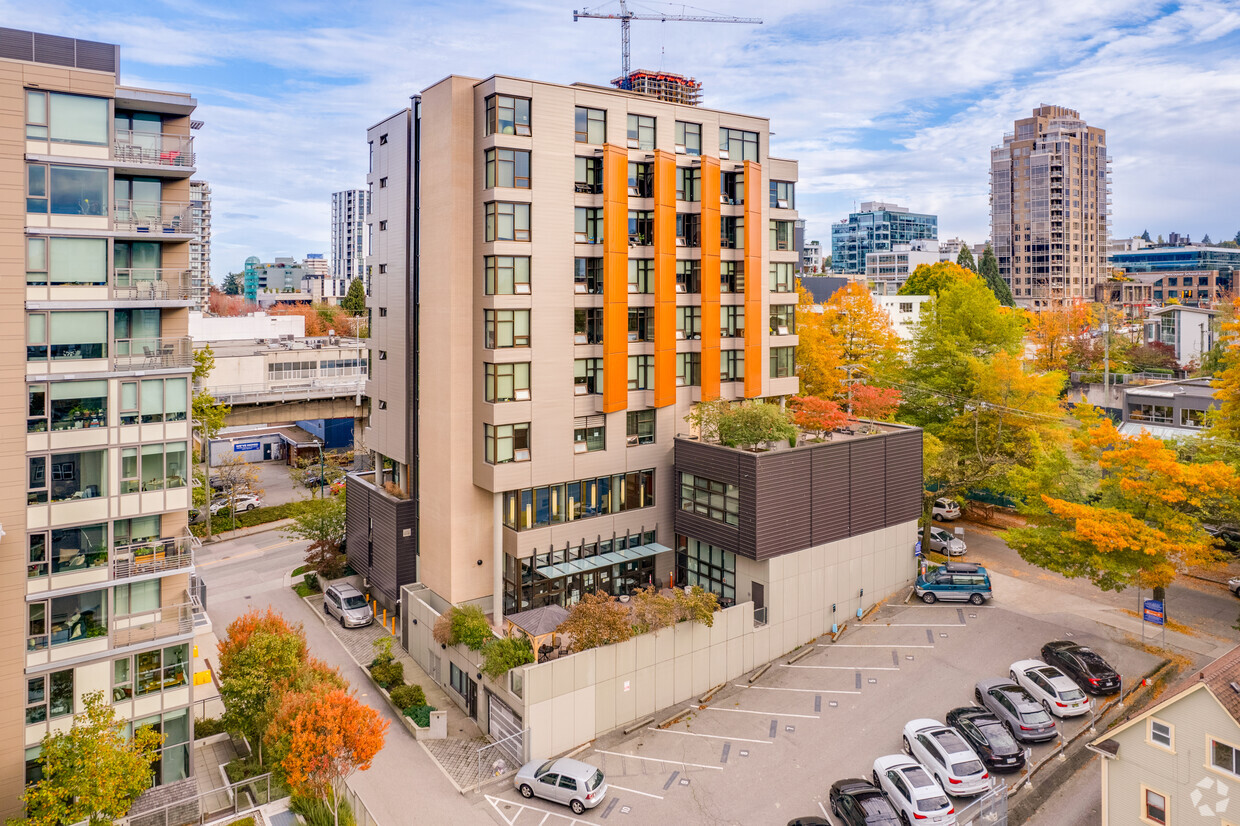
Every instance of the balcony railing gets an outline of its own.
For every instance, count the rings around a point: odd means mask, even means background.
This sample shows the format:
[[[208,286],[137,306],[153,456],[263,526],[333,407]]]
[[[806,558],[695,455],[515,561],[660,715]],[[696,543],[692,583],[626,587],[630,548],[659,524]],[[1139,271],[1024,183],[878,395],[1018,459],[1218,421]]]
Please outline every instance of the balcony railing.
[[[151,611],[113,617],[111,622],[113,647],[121,647],[151,642],[170,637],[192,633],[193,627],[192,602],[188,601],[174,605],[166,606]],[[182,595],[188,600],[188,592]]]
[[[151,369],[185,367],[193,367],[193,354],[192,341],[189,337],[173,338],[117,339],[114,343],[113,361],[115,369],[120,370]]]
[[[211,387],[207,388],[218,403],[227,404],[238,404],[319,398],[343,397],[365,392],[365,386],[368,376],[360,373],[352,376],[312,378],[296,382],[279,384],[265,383]]]
[[[119,199],[114,202],[112,213],[112,224],[114,229],[139,233],[163,233],[167,234],[192,232],[192,225],[190,219],[190,204],[186,202],[158,201],[142,201],[127,199]]]
[[[192,136],[161,133],[139,132],[128,130],[117,130],[114,143],[114,154],[117,161],[160,166],[189,168],[195,165]]]
[[[188,568],[192,566],[194,560],[191,537],[185,536],[153,540],[149,542],[120,546],[112,550],[112,578],[121,579],[149,574],[160,573]]]
[[[122,300],[190,300],[195,296],[191,281],[191,271],[175,269],[131,268],[119,268],[113,271],[112,280],[113,296]]]

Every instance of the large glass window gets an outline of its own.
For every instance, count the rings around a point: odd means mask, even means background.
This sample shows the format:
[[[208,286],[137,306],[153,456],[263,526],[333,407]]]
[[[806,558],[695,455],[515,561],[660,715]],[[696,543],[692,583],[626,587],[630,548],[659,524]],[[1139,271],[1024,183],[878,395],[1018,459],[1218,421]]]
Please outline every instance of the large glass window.
[[[629,162],[627,184],[629,197],[648,198],[653,197],[653,164],[642,162]]]
[[[530,346],[530,310],[484,310],[484,319],[485,335],[484,346],[489,349],[495,349]]]
[[[189,653],[188,643],[141,653],[114,661],[113,688],[113,702],[161,692],[165,690],[188,685]]]
[[[73,714],[74,678],[74,669],[68,669],[26,679],[25,723],[29,725]]]
[[[779,181],[772,180],[769,184],[770,201],[769,204],[771,208],[795,209],[795,182]]]
[[[655,423],[656,411],[652,409],[645,410],[631,410],[626,413],[626,437],[628,446],[634,446],[655,443]]]
[[[700,353],[677,353],[677,386],[700,386]]]
[[[740,381],[744,379],[744,351],[739,349],[721,351],[720,369],[721,373],[721,381]]]
[[[501,95],[491,95],[486,100],[486,134],[511,134],[527,136],[531,134],[530,99]]]
[[[612,476],[592,477],[562,484],[508,491],[503,494],[503,524],[518,531],[562,522],[653,506],[655,502],[654,470],[641,470]]]
[[[160,519],[158,515],[128,518],[113,521],[113,547],[120,548],[131,545],[154,542],[159,539],[161,534]]]
[[[796,335],[796,305],[788,304],[770,306],[770,334],[779,336]]]
[[[27,119],[26,138],[34,140],[48,139],[53,142],[106,146],[108,142],[109,108],[107,99],[62,93],[27,90]]]
[[[744,335],[745,320],[744,313],[744,305],[720,305],[721,337],[739,337]]]
[[[139,447],[121,447],[121,494],[140,491],[151,491],[183,487],[185,483],[186,459],[186,442],[165,444],[146,444]]]
[[[795,278],[793,270],[794,266],[791,262],[778,263],[774,262],[769,265],[770,284],[769,288],[771,292],[789,293],[795,291]]]
[[[759,161],[759,142],[758,133],[730,128],[720,128],[720,156],[735,161]]]
[[[32,286],[59,285],[82,285],[103,284],[107,283],[107,243],[105,239],[83,238],[58,238],[28,237],[27,242],[27,284]]]
[[[484,458],[488,464],[499,464],[517,461],[526,461],[530,460],[529,423],[520,423],[516,424],[498,425],[484,424]]]
[[[154,785],[162,785],[176,782],[189,777],[189,739],[190,723],[188,709],[176,711],[141,719],[133,720],[133,730],[148,728],[163,736],[163,741],[157,757],[152,766]]]
[[[574,312],[574,344],[602,344],[604,335],[604,320],[602,308],[576,308]]]
[[[628,390],[654,390],[654,357],[649,355],[628,356]]]
[[[574,259],[574,292],[578,294],[602,294],[604,288],[603,261],[602,257],[580,257]]]
[[[653,293],[654,283],[653,259],[628,258],[628,293],[633,294],[648,294]]]
[[[592,415],[591,416],[577,417],[574,421],[574,453],[591,452],[604,450],[606,446],[605,429],[605,415]]]
[[[581,107],[575,107],[575,142],[586,143],[600,145],[606,143],[606,110]]]
[[[188,399],[188,381],[184,378],[146,379],[140,381],[122,382],[120,386],[120,405],[118,418],[121,425],[130,425],[139,423],[178,422],[186,420]],[[295,362],[268,365],[268,379],[274,381],[290,377],[283,368],[308,363]]]
[[[107,636],[107,594],[101,590],[51,598],[49,601],[28,604],[29,627],[28,638],[28,649],[34,650],[76,642]]]
[[[485,151],[485,188],[490,189],[496,187],[519,188],[530,189],[530,151],[500,148],[492,148]]]
[[[50,385],[36,384],[28,385],[28,413],[27,426],[28,432],[43,432],[49,429],[56,430],[77,429],[107,425],[107,381],[59,382]]]
[[[685,473],[680,473],[680,506],[682,510],[690,511],[720,522],[731,525],[737,525],[739,521],[739,509],[738,488],[733,485]]]
[[[735,603],[736,567],[736,555],[698,540],[678,535],[676,562],[678,571],[676,581],[686,586],[698,586],[719,596],[723,607]]]
[[[115,608],[117,616],[126,616],[154,612],[160,608],[160,580],[156,579],[142,582],[138,582],[115,586]]]
[[[574,395],[602,394],[603,390],[604,360],[600,358],[588,358],[574,360]]]
[[[27,313],[27,330],[28,334],[27,361],[56,360],[84,360],[104,358],[108,353],[108,313],[103,311],[71,312],[65,311]]]
[[[773,347],[770,351],[770,378],[784,378],[796,375],[795,360],[795,347]]]
[[[627,135],[629,148],[634,148],[646,150],[655,150],[655,117],[631,114],[627,117]]]
[[[530,241],[530,207],[529,203],[489,202],[486,207],[485,241]]]
[[[486,295],[498,295],[529,294],[531,290],[530,273],[530,258],[526,256],[485,256],[484,261]]]
[[[27,191],[27,212],[48,214],[102,216],[107,214],[108,174],[107,169],[38,164],[28,164]]]
[[[604,212],[602,208],[574,207],[574,222],[575,242],[585,244],[603,244],[604,222]]]
[[[676,195],[677,200],[692,202],[697,202],[701,200],[701,169],[697,167],[677,167],[676,174],[677,178],[676,183],[677,190]]]
[[[105,482],[106,478],[107,450],[100,450],[29,457],[29,504],[48,501],[55,502],[97,497],[106,495]]]
[[[701,124],[676,121],[675,126],[675,146],[677,154],[701,155]]]
[[[485,364],[485,399],[488,403],[530,400],[530,362],[522,363],[496,364]]]
[[[601,158],[577,156],[575,160],[575,192],[586,194],[597,194],[603,192],[603,167]]]
[[[41,531],[30,535],[28,545],[30,552],[27,575],[31,577],[45,574],[49,566],[51,574],[80,571],[106,566],[108,562],[107,527],[104,523]]]
[[[773,220],[769,222],[770,250],[775,251],[788,251],[794,249],[794,221],[777,221]]]

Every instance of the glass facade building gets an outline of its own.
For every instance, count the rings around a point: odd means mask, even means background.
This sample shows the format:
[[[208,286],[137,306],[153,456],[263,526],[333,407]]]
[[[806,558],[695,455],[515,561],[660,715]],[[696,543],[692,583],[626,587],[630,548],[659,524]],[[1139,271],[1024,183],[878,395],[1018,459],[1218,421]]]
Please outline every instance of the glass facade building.
[[[896,244],[907,244],[920,239],[937,240],[937,216],[912,212],[907,208],[879,202],[866,202],[861,205],[861,211],[850,213],[848,219],[832,225],[832,266],[836,273],[864,273],[866,269],[866,255],[875,252],[891,251]]]
[[[1225,275],[1229,280],[1236,269],[1240,269],[1240,249],[1216,247],[1166,247],[1110,254],[1113,267],[1129,272],[1153,272],[1215,270],[1222,279]]]

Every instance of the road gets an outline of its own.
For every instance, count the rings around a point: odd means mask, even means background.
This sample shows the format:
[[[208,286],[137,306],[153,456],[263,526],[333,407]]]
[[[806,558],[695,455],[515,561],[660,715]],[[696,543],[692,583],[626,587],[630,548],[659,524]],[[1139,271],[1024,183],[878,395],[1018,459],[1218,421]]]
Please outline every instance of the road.
[[[389,826],[412,822],[410,813],[411,793],[416,788],[418,822],[466,824],[491,822],[484,814],[471,806],[468,799],[457,793],[426,751],[411,738],[380,696],[370,693],[369,677],[357,666],[336,638],[283,581],[286,574],[302,563],[307,542],[285,540],[279,532],[272,531],[206,545],[196,552],[196,569],[207,585],[208,613],[218,636],[225,636],[228,623],[251,608],[273,607],[291,621],[303,622],[311,654],[338,668],[357,692],[360,700],[376,709],[389,724],[386,742],[369,771],[355,774],[349,782],[379,823]]]

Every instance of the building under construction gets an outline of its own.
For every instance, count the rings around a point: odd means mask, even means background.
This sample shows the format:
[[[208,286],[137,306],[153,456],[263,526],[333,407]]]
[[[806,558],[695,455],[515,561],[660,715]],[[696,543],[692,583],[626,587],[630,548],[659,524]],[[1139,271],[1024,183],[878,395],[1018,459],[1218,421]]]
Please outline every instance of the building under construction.
[[[644,70],[631,71],[628,75],[613,79],[612,84],[618,88],[648,95],[662,101],[677,104],[696,106],[700,103],[702,85],[696,79],[669,72]]]

